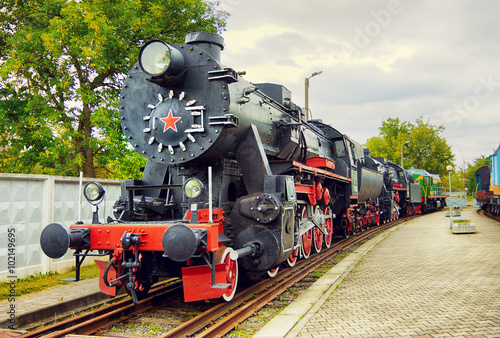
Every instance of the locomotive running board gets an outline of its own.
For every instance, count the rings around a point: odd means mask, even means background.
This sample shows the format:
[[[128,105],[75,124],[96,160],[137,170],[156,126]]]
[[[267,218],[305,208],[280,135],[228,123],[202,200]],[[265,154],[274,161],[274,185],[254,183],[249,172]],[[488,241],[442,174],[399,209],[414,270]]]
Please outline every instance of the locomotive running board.
[[[209,266],[206,265],[182,268],[182,276],[185,302],[190,302],[209,299],[219,298],[227,292],[227,288],[232,284],[227,283],[226,277],[225,264],[216,264],[215,269],[215,285],[211,283],[212,272]]]

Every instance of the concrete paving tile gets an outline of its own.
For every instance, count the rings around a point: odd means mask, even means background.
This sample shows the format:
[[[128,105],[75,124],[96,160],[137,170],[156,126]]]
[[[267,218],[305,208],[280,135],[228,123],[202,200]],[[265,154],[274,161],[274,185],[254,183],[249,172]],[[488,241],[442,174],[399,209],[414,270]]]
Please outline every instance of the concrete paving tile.
[[[349,272],[334,293],[321,297],[323,304],[315,304],[304,318],[298,322],[296,328],[288,333],[287,337],[303,336],[302,332],[321,332],[321,328],[308,326],[308,322],[318,325],[314,317],[333,318],[338,335],[354,336],[354,332],[346,330],[355,328],[370,337],[375,335],[424,336],[466,336],[485,335],[500,336],[500,245],[500,223],[476,215],[475,209],[466,209],[462,212],[472,218],[478,229],[476,234],[464,236],[451,234],[447,220],[442,212],[426,215],[391,230],[379,244],[370,243],[371,251],[367,251],[364,245],[346,260],[337,265]]]

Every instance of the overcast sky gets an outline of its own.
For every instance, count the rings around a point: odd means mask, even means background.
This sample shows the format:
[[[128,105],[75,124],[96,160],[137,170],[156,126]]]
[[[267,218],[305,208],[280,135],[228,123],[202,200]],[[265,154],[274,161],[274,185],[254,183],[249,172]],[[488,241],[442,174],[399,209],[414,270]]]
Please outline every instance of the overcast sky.
[[[393,116],[412,123],[421,115],[433,125],[442,125],[446,128],[444,134],[456,157],[455,163],[461,167],[463,160],[470,163],[481,155],[490,155],[500,144],[500,1],[488,0],[283,0],[221,0],[222,7],[231,14],[224,35],[226,48],[222,55],[222,63],[238,71],[246,70],[247,81],[280,83],[292,91],[292,100],[299,106],[304,106],[304,78],[317,71],[324,72],[310,79],[309,104],[313,118],[320,119],[363,144],[370,138],[378,135],[382,120]]]

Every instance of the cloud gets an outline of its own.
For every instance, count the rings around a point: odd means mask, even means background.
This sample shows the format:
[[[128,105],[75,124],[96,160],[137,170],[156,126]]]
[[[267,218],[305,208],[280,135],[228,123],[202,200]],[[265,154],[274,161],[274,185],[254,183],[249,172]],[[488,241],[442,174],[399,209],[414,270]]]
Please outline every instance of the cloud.
[[[378,134],[378,128],[383,120],[389,117],[397,117],[412,122],[420,116],[428,117],[433,124],[446,126],[445,136],[456,154],[464,153],[467,160],[492,153],[491,149],[496,148],[500,140],[494,126],[500,126],[500,46],[498,37],[500,2],[485,0],[479,4],[464,0],[375,0],[371,1],[351,0],[314,0],[302,1],[222,0],[231,15],[225,33],[226,47],[222,59],[227,66],[248,72],[246,78],[251,81],[281,83],[292,91],[295,104],[304,105],[304,78],[319,70],[324,72],[310,81],[309,101],[313,116],[333,125],[361,143]]]

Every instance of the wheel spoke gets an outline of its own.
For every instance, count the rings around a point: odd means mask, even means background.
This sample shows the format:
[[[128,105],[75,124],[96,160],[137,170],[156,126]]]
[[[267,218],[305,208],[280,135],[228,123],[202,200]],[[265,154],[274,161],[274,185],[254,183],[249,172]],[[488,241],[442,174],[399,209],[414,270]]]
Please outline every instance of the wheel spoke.
[[[324,216],[323,212],[320,207],[321,206],[316,206],[314,213],[314,218],[316,222],[317,226],[315,227],[313,232],[314,238],[314,246],[315,252],[320,252],[322,248],[323,244],[323,231],[318,227],[324,228]]]
[[[295,248],[292,253],[287,260],[287,265],[290,267],[296,266],[295,265],[298,259],[298,254],[299,248]]]
[[[313,238],[313,230],[311,227],[306,233],[302,235],[302,253],[305,259],[309,258],[310,255],[312,250]]]
[[[272,278],[273,278],[277,275],[279,271],[279,267],[277,267],[268,271],[267,272],[268,276]]]
[[[225,264],[226,279],[230,285],[226,293],[222,296],[225,301],[231,301],[233,298],[236,292],[239,274],[238,269],[238,265],[237,261],[230,259],[230,253],[234,250],[230,248],[224,248],[223,251],[222,256],[219,262]]]
[[[319,253],[321,251],[323,242],[323,234],[320,229],[319,230],[316,226],[314,229],[314,245],[315,251]]]
[[[327,249],[331,246],[333,234],[333,224],[332,213],[330,207],[325,208],[325,230],[326,230],[328,234],[324,236],[324,245]]]

